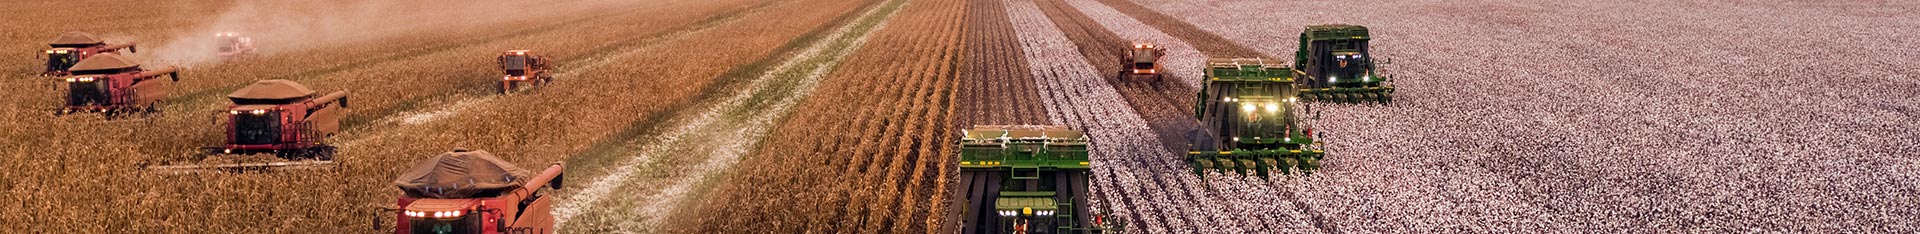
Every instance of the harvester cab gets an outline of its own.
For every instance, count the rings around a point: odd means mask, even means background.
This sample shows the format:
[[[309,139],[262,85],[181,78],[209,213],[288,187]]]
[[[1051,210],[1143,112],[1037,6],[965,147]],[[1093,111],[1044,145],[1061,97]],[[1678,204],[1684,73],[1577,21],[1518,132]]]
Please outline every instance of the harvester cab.
[[[1349,103],[1390,103],[1393,90],[1390,77],[1382,76],[1377,69],[1377,64],[1369,51],[1369,35],[1366,27],[1354,25],[1335,24],[1310,26],[1300,35],[1300,46],[1296,53],[1296,73],[1302,76],[1301,84],[1306,87],[1301,93],[1301,97],[1314,101],[1323,101]]]
[[[564,167],[557,163],[529,178],[529,172],[486,152],[456,149],[413,165],[392,182],[403,191],[396,201],[395,234],[444,234],[555,233],[550,192],[561,189]]]
[[[222,146],[205,148],[210,154],[241,154],[272,153],[283,159],[315,159],[328,162],[332,161],[333,147],[324,144],[324,139],[338,132],[340,119],[346,114],[347,92],[339,91],[316,97],[315,92],[303,85],[287,80],[262,80],[236,91],[228,96],[232,103],[226,110],[216,114],[226,116],[227,138]]]
[[[953,217],[964,233],[1121,233],[1125,222],[1108,219],[1102,215],[1096,215],[1087,201],[1090,164],[1088,157],[1088,138],[1084,133],[1061,126],[976,126],[963,132],[960,144],[961,191],[953,194],[964,197],[954,199],[956,206],[962,206]]]
[[[530,50],[508,50],[498,57],[498,61],[505,75],[501,81],[501,93],[511,93],[528,87],[541,85],[550,82],[552,78],[548,71],[550,67],[546,58],[532,54]]]
[[[1134,76],[1147,76],[1152,77],[1156,82],[1163,78],[1161,66],[1159,62],[1164,55],[1166,50],[1151,43],[1143,42],[1135,42],[1129,50],[1126,50],[1126,54],[1122,55],[1121,62],[1122,66],[1121,73],[1122,78]]]
[[[62,114],[86,112],[101,112],[110,118],[117,114],[131,112],[152,113],[158,111],[156,104],[167,96],[169,82],[162,82],[158,78],[171,75],[173,81],[178,81],[177,68],[170,67],[148,70],[143,68],[136,62],[116,54],[103,54],[98,56],[93,56],[72,67],[70,76],[60,78],[64,83],[67,90],[66,101],[63,106],[56,114]]]
[[[79,62],[98,54],[117,54],[120,49],[126,49],[130,52],[138,52],[134,43],[116,44],[108,44],[95,35],[82,32],[66,32],[49,42],[50,49],[43,51],[43,55],[47,59],[45,69],[41,75],[46,76],[64,76],[70,74],[69,70]]]
[[[1244,58],[1240,59],[1209,59],[1204,86],[1198,95],[1195,112],[1200,128],[1189,132],[1191,147],[1187,160],[1196,173],[1204,177],[1210,171],[1224,173],[1231,171],[1244,175],[1250,172],[1263,178],[1269,177],[1276,169],[1282,174],[1298,171],[1304,174],[1316,169],[1323,152],[1313,146],[1312,130],[1297,119],[1295,107],[1299,102],[1293,71],[1277,60]]]
[[[233,32],[223,32],[215,34],[215,40],[218,46],[217,54],[223,58],[230,58],[255,54],[257,50],[254,46],[252,38],[243,36]]]

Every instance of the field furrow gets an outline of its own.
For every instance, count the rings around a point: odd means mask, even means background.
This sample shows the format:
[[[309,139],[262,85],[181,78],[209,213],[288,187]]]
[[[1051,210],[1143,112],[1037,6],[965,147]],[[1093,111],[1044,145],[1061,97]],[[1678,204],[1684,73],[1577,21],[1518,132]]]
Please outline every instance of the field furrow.
[[[756,153],[731,170],[713,195],[701,200],[698,207],[683,214],[733,213],[739,215],[690,217],[679,227],[686,232],[869,232],[924,233],[945,216],[931,215],[943,211],[931,197],[947,179],[934,172],[944,167],[951,152],[945,141],[952,119],[946,114],[955,110],[954,96],[957,63],[960,59],[962,21],[966,14],[963,1],[918,0],[897,2],[900,15],[888,21],[885,28],[875,31],[867,45],[844,61],[842,66],[865,68],[836,70],[825,79],[812,99],[802,103],[794,116],[781,125],[779,133],[768,138]],[[817,149],[812,151],[795,151],[791,149]]]

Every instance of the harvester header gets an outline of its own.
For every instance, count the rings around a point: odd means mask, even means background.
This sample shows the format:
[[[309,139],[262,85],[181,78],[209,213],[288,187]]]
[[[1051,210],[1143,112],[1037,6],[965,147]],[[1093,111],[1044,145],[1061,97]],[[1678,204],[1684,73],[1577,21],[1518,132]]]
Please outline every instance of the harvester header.
[[[1297,74],[1304,78],[1301,83],[1303,87],[1299,96],[1310,101],[1323,101],[1343,103],[1390,103],[1394,89],[1391,76],[1381,75],[1376,65],[1388,63],[1383,60],[1376,62],[1370,51],[1370,36],[1367,28],[1362,26],[1341,24],[1308,26],[1299,36],[1300,41],[1295,60],[1298,64],[1294,67]]]
[[[1309,146],[1316,143],[1311,135],[1312,130],[1297,119],[1295,107],[1299,102],[1294,73],[1281,61],[1256,58],[1237,58],[1233,59],[1209,59],[1204,85],[1198,96],[1194,112],[1200,127],[1188,133],[1192,149],[1186,158],[1196,174],[1204,176],[1210,172],[1236,172],[1243,175],[1254,174],[1264,178],[1273,174],[1271,170],[1278,169],[1282,174],[1298,170],[1303,173],[1316,169],[1323,152]]]

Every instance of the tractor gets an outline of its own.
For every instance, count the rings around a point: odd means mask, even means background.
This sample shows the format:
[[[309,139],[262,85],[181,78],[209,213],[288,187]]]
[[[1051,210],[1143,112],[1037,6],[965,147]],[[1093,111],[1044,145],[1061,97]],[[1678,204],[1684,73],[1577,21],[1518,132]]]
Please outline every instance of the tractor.
[[[120,113],[151,113],[159,111],[156,104],[168,96],[168,82],[162,82],[162,76],[170,76],[174,82],[178,81],[177,67],[167,67],[150,70],[144,69],[136,62],[116,54],[100,54],[79,62],[70,69],[71,76],[60,78],[67,86],[66,103],[55,115],[86,112],[99,112],[110,118]]]
[[[225,111],[217,114],[225,116],[227,133],[223,146],[203,148],[210,154],[243,154],[272,153],[283,159],[314,159],[320,162],[331,162],[334,148],[324,143],[325,139],[339,132],[340,120],[346,113],[347,91],[338,91],[322,96],[314,97],[315,92],[303,85],[291,81],[274,79],[258,81],[227,96],[233,102]]]
[[[396,201],[397,208],[390,208],[396,215],[395,234],[442,234],[555,233],[551,192],[562,187],[564,167],[558,163],[531,177],[522,169],[485,151],[474,151],[456,148],[452,151],[415,163],[391,182],[402,190]]]
[[[547,58],[531,54],[530,50],[509,50],[499,56],[498,61],[505,75],[501,82],[501,93],[513,93],[525,88],[541,85],[551,81],[550,66]]]
[[[1381,75],[1376,65],[1389,64],[1383,59],[1376,63],[1369,51],[1369,35],[1366,27],[1354,25],[1334,24],[1309,26],[1300,34],[1294,69],[1296,74],[1301,77],[1300,84],[1302,88],[1299,96],[1309,101],[1319,101],[1339,103],[1391,103],[1393,90],[1391,77]]]
[[[964,131],[959,142],[960,186],[953,203],[956,208],[952,218],[964,234],[987,233],[1123,233],[1125,221],[1105,219],[1105,214],[1095,215],[1087,200],[1090,166],[1088,150],[1089,139],[1084,133],[1061,126],[975,126]]]
[[[1317,169],[1324,152],[1312,136],[1312,128],[1303,124],[1296,115],[1295,105],[1299,103],[1293,72],[1280,61],[1254,58],[1235,59],[1209,59],[1204,85],[1198,95],[1194,113],[1200,127],[1188,132],[1191,149],[1186,158],[1195,173],[1203,177],[1210,172],[1226,173],[1232,171],[1244,176],[1250,172],[1263,178],[1276,174],[1287,174],[1293,172],[1308,174]]]
[[[43,51],[47,61],[45,69],[41,76],[65,76],[70,74],[69,69],[81,61],[98,54],[117,54],[122,49],[126,49],[130,52],[138,52],[134,43],[114,44],[108,44],[95,35],[82,32],[66,32],[49,42],[50,49]]]
[[[1129,77],[1138,77],[1143,76],[1152,77],[1154,82],[1160,81],[1163,77],[1160,61],[1166,54],[1166,49],[1160,48],[1153,44],[1145,42],[1135,42],[1132,47],[1120,58],[1121,68],[1119,76],[1123,80]]]
[[[254,46],[253,39],[249,37],[242,36],[237,33],[230,32],[215,33],[215,40],[218,46],[217,55],[221,58],[226,58],[228,59],[237,57],[254,55],[257,50]]]

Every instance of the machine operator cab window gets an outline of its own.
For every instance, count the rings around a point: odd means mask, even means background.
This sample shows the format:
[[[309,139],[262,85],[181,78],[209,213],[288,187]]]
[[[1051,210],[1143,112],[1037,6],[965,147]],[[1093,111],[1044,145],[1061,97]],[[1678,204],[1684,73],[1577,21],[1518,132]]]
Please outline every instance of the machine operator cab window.
[[[78,51],[70,48],[55,48],[44,51],[47,58],[47,67],[51,70],[66,70],[77,63]]]
[[[499,58],[499,62],[503,70],[511,76],[526,76],[531,67],[535,61],[530,61],[527,51],[521,50],[516,50],[512,51],[508,51]]]
[[[1130,62],[1134,64],[1134,73],[1141,74],[1148,74],[1157,73],[1156,68],[1154,63],[1157,59],[1159,48],[1152,44],[1136,43],[1130,51]]]
[[[475,208],[471,201],[460,199],[420,199],[409,205],[403,213],[406,217],[410,227],[407,233],[427,234],[479,233],[486,228],[482,213],[474,212]],[[496,220],[491,221],[499,226],[504,220]]]
[[[241,105],[228,111],[236,128],[234,144],[253,145],[280,143],[279,138],[281,130],[280,111],[273,105]]]

